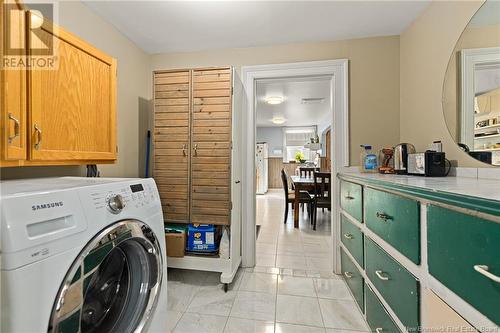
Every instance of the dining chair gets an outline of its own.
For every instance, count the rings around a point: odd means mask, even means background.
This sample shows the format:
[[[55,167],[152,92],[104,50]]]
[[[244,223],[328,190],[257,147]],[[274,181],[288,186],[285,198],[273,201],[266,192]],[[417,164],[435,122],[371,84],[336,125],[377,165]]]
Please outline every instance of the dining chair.
[[[288,182],[288,176],[283,168],[281,171],[281,176],[285,198],[285,200],[284,225],[287,221],[289,203],[292,205],[292,210],[295,200],[295,192],[289,193]],[[310,219],[312,219],[313,209],[313,203],[314,195],[310,195],[309,193],[303,191],[299,191],[299,203],[307,204],[307,208],[308,214]]]
[[[314,185],[313,208],[313,216],[312,220],[313,224],[313,230],[316,230],[317,218],[317,209],[320,208],[324,209],[325,208],[331,210],[331,172],[314,172],[313,176],[314,180]]]
[[[314,172],[319,172],[321,168],[317,167],[299,167],[299,173],[301,178],[312,178]]]

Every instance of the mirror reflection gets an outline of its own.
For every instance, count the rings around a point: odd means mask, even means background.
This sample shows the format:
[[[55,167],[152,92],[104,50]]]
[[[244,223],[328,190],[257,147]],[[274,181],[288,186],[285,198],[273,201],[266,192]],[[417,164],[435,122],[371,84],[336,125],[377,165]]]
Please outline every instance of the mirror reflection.
[[[452,136],[460,147],[471,156],[488,164],[500,166],[500,1],[487,0],[468,24],[457,43],[450,59],[445,78],[443,92],[443,108],[446,122]]]

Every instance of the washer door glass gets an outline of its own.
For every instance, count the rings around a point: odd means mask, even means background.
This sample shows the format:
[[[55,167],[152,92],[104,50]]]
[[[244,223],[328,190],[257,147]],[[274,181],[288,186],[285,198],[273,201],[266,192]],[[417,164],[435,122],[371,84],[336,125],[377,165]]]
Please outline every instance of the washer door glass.
[[[122,221],[104,231],[84,250],[71,269],[54,305],[49,331],[69,333],[141,332],[146,328],[157,301],[161,279],[161,258],[157,241],[152,232],[147,226],[138,221]]]

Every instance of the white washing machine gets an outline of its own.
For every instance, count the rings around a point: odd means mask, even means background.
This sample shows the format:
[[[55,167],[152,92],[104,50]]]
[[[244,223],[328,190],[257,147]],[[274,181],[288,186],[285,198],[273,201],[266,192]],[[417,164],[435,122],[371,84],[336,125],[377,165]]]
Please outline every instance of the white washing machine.
[[[1,332],[49,332],[53,333],[116,332],[166,332],[167,298],[167,264],[162,210],[155,182],[151,179],[120,179],[64,177],[26,180],[5,181],[0,183],[0,203],[1,225],[0,233],[1,269]]]

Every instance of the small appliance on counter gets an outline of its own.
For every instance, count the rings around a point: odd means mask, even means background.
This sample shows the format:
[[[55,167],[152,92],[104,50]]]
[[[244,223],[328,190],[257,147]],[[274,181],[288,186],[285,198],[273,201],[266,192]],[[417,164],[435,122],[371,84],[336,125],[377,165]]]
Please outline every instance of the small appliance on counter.
[[[412,144],[408,143],[399,143],[394,149],[394,169],[397,174],[408,174],[408,155],[416,152],[415,148]]]
[[[392,148],[383,148],[379,153],[379,158],[381,162],[380,161],[379,173],[384,174],[393,174],[395,173],[394,168],[394,160],[393,162],[394,149]]]
[[[412,175],[420,175],[430,177],[443,177],[447,175],[449,171],[446,167],[446,163],[447,161],[444,152],[439,152],[428,150],[429,151],[418,153],[412,153],[408,154],[407,174]]]

